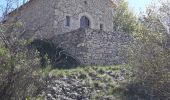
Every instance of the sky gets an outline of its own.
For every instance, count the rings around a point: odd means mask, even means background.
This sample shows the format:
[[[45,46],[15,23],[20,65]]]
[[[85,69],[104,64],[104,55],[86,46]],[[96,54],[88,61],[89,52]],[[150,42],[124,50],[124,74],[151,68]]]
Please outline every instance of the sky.
[[[151,3],[151,0],[125,0],[128,2],[129,6],[130,9],[137,15],[139,15],[140,11],[145,11],[145,7]],[[0,0],[0,7],[4,5],[4,1],[6,0]],[[1,16],[1,11],[0,14]]]
[[[129,6],[130,9],[137,15],[139,15],[140,11],[144,12],[146,9],[145,10],[146,6],[148,6],[151,2],[153,0],[125,0],[128,2]]]

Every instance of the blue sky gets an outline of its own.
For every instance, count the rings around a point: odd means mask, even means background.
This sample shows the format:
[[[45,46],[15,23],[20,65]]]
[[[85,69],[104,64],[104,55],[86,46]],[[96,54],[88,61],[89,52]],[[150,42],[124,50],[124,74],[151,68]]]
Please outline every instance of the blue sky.
[[[129,8],[133,10],[133,11],[137,16],[140,12],[141,10],[142,12],[146,10],[146,8],[145,10],[146,6],[148,6],[151,2],[153,0],[125,0],[128,2],[129,6]]]

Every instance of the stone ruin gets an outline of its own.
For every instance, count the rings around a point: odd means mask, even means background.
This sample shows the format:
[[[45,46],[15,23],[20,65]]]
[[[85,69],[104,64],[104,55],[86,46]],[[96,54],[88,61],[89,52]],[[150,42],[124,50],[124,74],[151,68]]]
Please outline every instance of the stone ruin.
[[[83,65],[100,65],[104,66],[109,65],[120,64],[124,63],[124,59],[122,55],[120,54],[121,50],[120,50],[123,45],[127,45],[131,43],[132,41],[132,39],[130,35],[125,33],[117,32],[107,32],[100,30],[96,30],[88,28],[84,29],[81,29],[80,27],[80,29],[70,32],[59,35],[56,36],[51,39],[53,43],[62,48],[67,52],[74,58]]]

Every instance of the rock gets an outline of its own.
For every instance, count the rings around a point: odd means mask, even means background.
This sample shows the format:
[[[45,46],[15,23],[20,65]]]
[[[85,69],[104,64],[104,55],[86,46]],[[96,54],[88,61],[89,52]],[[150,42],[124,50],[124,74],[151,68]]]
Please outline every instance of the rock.
[[[54,89],[56,92],[57,88],[58,87],[53,87],[53,91]]]
[[[57,100],[55,99],[60,100],[89,100],[90,94],[90,90],[91,92],[90,88],[87,88],[89,87],[85,85],[83,81],[76,79],[74,78],[76,77],[66,77],[64,78],[53,78],[49,81],[52,81],[48,84],[47,89],[44,90],[44,94],[46,95],[46,100]]]
[[[117,80],[121,81],[125,79],[123,76],[121,76],[117,78],[119,79]]]

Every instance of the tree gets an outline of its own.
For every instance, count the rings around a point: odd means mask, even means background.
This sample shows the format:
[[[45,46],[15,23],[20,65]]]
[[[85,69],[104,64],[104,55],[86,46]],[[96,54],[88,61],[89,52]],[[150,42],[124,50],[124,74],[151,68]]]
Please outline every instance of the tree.
[[[3,0],[4,2],[4,4],[2,5],[0,5],[0,21],[5,20],[8,14],[9,13],[13,10],[19,8],[20,5],[24,4],[30,0]]]
[[[169,100],[170,94],[170,65],[169,60],[170,62],[170,55],[169,42],[170,44],[169,37],[169,33],[167,27],[168,25],[165,24],[165,21],[168,21],[167,17],[169,10],[167,10],[170,6],[166,4],[170,3],[169,1],[163,2],[162,0],[160,7],[154,7],[153,5],[147,8],[147,12],[144,17],[141,17],[140,23],[140,27],[138,31],[134,32],[133,36],[135,41],[134,42],[128,49],[129,58],[128,60],[134,71],[135,76],[131,81],[130,85],[127,86],[127,88],[128,92],[124,92],[129,95],[127,96],[130,100],[134,99],[138,99],[138,100],[142,99],[151,100]],[[162,8],[163,9],[167,9],[165,10],[162,12]]]
[[[124,1],[126,0],[121,0],[118,4],[116,8],[115,9],[115,13],[113,17],[113,29],[116,31],[122,31],[126,33],[131,33],[136,30],[137,24],[138,24],[137,21],[136,15],[135,17],[132,12],[129,10],[127,2]]]
[[[35,97],[39,94],[40,94],[44,84],[42,83],[45,83],[42,76],[37,72],[39,71],[41,66],[40,66],[38,54],[31,51],[30,52],[27,46],[31,41],[30,37],[29,39],[22,38],[23,33],[27,32],[27,30],[21,30],[19,29],[24,29],[22,22],[19,21],[16,16],[16,18],[13,22],[7,23],[0,23],[0,99],[3,100],[21,99],[25,99],[28,97]],[[6,11],[11,7],[7,7],[5,11]],[[37,29],[36,28],[33,32],[37,31]],[[11,2],[6,2],[9,3],[13,3]]]

